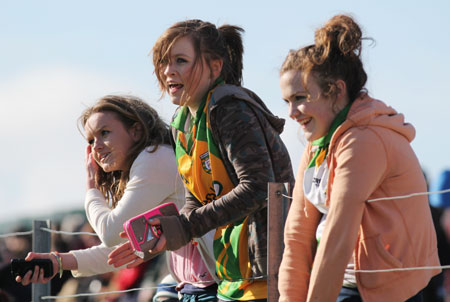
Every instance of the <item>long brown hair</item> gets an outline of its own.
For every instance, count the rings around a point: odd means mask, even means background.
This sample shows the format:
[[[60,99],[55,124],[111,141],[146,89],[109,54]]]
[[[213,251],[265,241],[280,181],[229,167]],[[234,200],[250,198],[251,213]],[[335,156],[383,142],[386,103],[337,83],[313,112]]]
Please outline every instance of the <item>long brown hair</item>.
[[[340,79],[346,83],[348,96],[351,103],[364,89],[364,86],[367,80],[367,75],[365,71],[360,57],[361,53],[363,39],[371,39],[362,37],[362,32],[359,26],[350,16],[344,15],[336,15],[329,20],[324,26],[316,30],[315,35],[315,44],[310,45],[297,50],[291,50],[282,65],[280,72],[282,74],[289,70],[298,70],[302,71],[302,81],[304,85],[308,76],[312,74],[315,78],[325,96],[334,96],[337,92],[337,88],[334,83]]]
[[[110,203],[112,208],[116,207],[123,194],[129,178],[129,169],[139,153],[147,147],[149,147],[148,152],[155,152],[160,144],[170,144],[169,135],[169,127],[159,116],[155,109],[137,97],[131,96],[107,95],[97,101],[95,105],[84,110],[79,119],[80,126],[84,129],[86,122],[92,114],[100,112],[114,112],[127,130],[139,123],[141,134],[140,139],[135,143],[129,151],[127,159],[127,163],[128,169],[121,171],[104,172],[101,168],[95,179],[96,186]]]
[[[243,56],[243,46],[241,34],[245,31],[240,27],[229,25],[225,25],[218,27],[208,22],[195,19],[176,23],[170,27],[158,38],[151,51],[153,58],[154,69],[162,94],[166,91],[165,77],[163,73],[168,61],[171,49],[176,41],[183,37],[189,37],[193,44],[196,55],[193,71],[197,68],[202,68],[201,62],[202,56],[210,66],[210,60],[222,59],[223,63],[222,70],[220,76],[227,84],[232,84],[240,86],[242,82]]]

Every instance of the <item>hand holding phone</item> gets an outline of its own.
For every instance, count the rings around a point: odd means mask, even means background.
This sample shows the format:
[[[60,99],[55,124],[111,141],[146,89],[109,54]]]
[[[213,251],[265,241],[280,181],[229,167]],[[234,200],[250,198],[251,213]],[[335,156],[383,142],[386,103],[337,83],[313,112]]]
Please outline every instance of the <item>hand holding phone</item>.
[[[51,254],[43,253],[36,253],[30,252],[25,259],[15,259],[11,260],[11,273],[15,278],[17,282],[21,283],[25,286],[31,283],[46,283],[50,281],[55,274],[57,270],[58,264],[56,263],[56,259],[52,259],[53,256]]]
[[[124,229],[136,255],[140,258],[146,261],[156,256],[156,254],[150,254],[148,251],[154,248],[162,235],[162,230],[160,225],[151,225],[148,220],[163,216],[167,216],[178,215],[178,211],[176,205],[173,203],[165,203],[149,211],[134,217],[124,223]]]

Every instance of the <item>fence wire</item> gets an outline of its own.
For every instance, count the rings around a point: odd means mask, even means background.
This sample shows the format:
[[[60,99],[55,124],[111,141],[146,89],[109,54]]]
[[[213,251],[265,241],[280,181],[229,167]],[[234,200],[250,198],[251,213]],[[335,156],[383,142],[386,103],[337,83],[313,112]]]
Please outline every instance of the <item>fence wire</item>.
[[[147,287],[135,288],[118,291],[108,291],[97,293],[83,293],[71,295],[57,296],[42,296],[41,300],[53,300],[82,297],[107,295],[114,294],[119,294],[137,291],[152,290],[160,288],[166,288],[175,287],[176,285],[171,286],[165,286]],[[347,272],[352,273],[378,273],[398,271],[412,271],[417,270],[440,269],[449,269],[450,265],[445,265],[443,266],[410,267],[387,269],[365,270],[358,270],[346,269]],[[443,190],[431,192],[421,192],[391,197],[374,198],[366,201],[371,202],[386,200],[404,199],[416,196],[450,193],[450,189]],[[82,235],[99,236],[95,233],[85,232],[75,232],[59,231],[46,228],[39,228],[42,230],[51,233],[70,235]],[[31,235],[34,231],[26,231],[24,232],[17,232],[5,234],[1,234],[0,238],[5,238],[15,236]],[[251,280],[253,281],[266,279],[269,276],[258,276],[260,277],[240,279],[231,281],[238,281]],[[280,194],[285,198],[292,199],[292,197],[284,194]],[[208,282],[212,282],[213,280],[209,281],[202,281],[195,283],[198,284]]]

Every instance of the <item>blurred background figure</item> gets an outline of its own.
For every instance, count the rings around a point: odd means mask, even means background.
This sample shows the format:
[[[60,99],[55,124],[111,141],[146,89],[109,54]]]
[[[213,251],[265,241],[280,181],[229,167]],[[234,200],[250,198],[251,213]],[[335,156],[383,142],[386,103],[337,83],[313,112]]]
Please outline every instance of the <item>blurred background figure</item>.
[[[158,288],[155,295],[154,296],[152,301],[155,302],[172,302],[179,301],[177,292],[176,287],[177,284],[174,278],[173,278],[170,274],[165,277],[162,280],[160,284],[158,284]]]
[[[21,235],[19,236],[15,236],[7,237],[0,241],[0,301],[16,302],[27,301],[31,301],[31,286],[23,287],[15,281],[11,274],[10,263],[11,259],[18,258],[24,258],[29,250],[31,250],[32,243],[32,239],[31,235]],[[20,225],[11,228],[11,233],[22,232],[29,231],[29,229],[24,226]]]
[[[450,265],[450,193],[430,195],[430,205],[438,241],[438,251],[441,265]],[[426,295],[424,295],[424,301],[434,301],[439,302],[441,301],[450,302],[450,270],[446,269],[440,274],[434,277],[430,282],[427,288]],[[432,183],[430,191],[438,191],[450,189],[450,170],[444,169],[440,174],[436,182]]]

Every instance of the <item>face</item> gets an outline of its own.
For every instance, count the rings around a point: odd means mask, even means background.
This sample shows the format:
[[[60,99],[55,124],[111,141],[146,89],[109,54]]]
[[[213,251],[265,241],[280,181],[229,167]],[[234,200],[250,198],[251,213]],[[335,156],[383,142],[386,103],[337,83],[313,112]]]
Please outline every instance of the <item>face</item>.
[[[127,161],[128,153],[137,140],[136,136],[133,129],[126,129],[123,124],[118,118],[117,114],[113,112],[98,112],[91,115],[88,119],[84,127],[87,139],[92,148],[92,153],[94,158],[98,164],[105,172],[120,171],[127,169]]]
[[[280,82],[281,90],[283,99],[289,104],[289,116],[300,124],[305,136],[306,140],[310,142],[322,137],[327,134],[333,121],[337,115],[338,111],[333,110],[333,102],[330,98],[322,96],[321,90],[313,76],[309,76],[307,82],[307,90],[302,86],[301,72],[296,70],[289,70],[281,75]]]
[[[189,37],[182,37],[175,42],[171,49],[167,64],[163,69],[163,80],[165,80],[166,89],[173,103],[179,105],[184,105],[195,109],[199,106],[203,96],[207,93],[215,79],[204,58],[195,66],[195,60],[197,55],[191,40]]]

